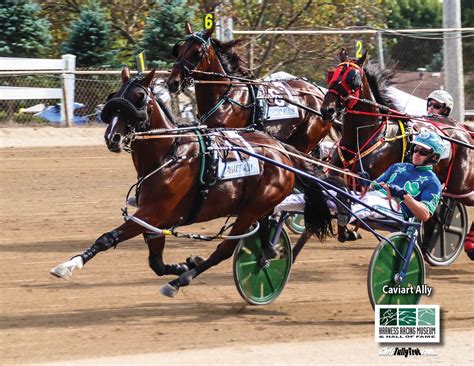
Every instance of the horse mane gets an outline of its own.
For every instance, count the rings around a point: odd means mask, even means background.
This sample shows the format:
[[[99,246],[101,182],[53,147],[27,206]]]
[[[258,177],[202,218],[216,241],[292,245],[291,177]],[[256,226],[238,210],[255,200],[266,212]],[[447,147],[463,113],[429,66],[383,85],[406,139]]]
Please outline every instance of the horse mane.
[[[398,109],[397,103],[393,98],[389,96],[389,88],[394,84],[393,79],[394,75],[393,71],[389,69],[382,69],[378,63],[373,60],[369,60],[363,67],[369,84],[375,99],[377,103],[378,103],[393,109]]]
[[[177,125],[177,123],[175,117],[174,118],[173,114],[168,107],[164,102],[159,96],[155,95],[155,99],[157,102],[159,106],[163,111],[165,115],[168,119],[171,124],[176,125]]]
[[[223,67],[225,71],[228,75],[237,76],[254,79],[255,77],[251,71],[247,69],[242,66],[243,61],[237,53],[233,51],[233,48],[243,40],[234,40],[227,42],[223,42],[218,40],[214,38],[211,38],[211,42],[213,46],[217,56]]]

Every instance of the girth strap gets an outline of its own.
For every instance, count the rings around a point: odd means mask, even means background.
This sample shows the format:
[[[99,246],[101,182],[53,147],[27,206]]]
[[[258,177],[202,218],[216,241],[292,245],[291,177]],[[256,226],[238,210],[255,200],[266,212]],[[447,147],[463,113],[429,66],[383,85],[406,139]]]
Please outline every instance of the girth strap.
[[[201,211],[204,201],[207,197],[210,188],[216,184],[216,180],[217,162],[213,154],[208,154],[208,148],[210,144],[210,138],[205,135],[203,135],[196,129],[194,132],[198,139],[199,149],[199,153],[201,160],[198,184],[199,188],[188,217],[182,225],[188,225],[193,223],[196,219]]]

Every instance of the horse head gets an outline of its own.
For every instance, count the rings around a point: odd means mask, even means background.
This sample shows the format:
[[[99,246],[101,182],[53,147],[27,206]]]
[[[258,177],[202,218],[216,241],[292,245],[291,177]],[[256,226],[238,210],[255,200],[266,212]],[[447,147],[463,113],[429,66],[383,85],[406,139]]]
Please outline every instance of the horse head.
[[[339,54],[340,62],[334,70],[328,72],[326,81],[328,85],[328,91],[321,107],[321,112],[325,121],[331,121],[335,118],[336,114],[346,107],[351,108],[358,102],[357,98],[361,97],[363,85],[367,82],[364,72],[363,65],[367,56],[367,50],[361,58],[350,60],[343,48]]]
[[[211,40],[211,36],[214,29],[212,28],[193,33],[190,26],[187,22],[185,27],[186,35],[184,40],[177,42],[172,49],[172,54],[176,59],[170,74],[166,82],[171,93],[180,93],[184,88],[192,83],[192,73],[196,70],[205,70],[206,66],[205,63],[210,64]]]
[[[154,97],[151,91],[150,86],[155,74],[155,70],[150,71],[144,78],[139,78],[131,79],[129,70],[126,66],[122,71],[121,75],[122,79],[122,84],[119,90],[115,93],[111,94],[101,113],[101,120],[108,124],[104,136],[106,144],[109,150],[113,152],[121,152],[127,144],[127,138],[131,133],[136,132],[146,131],[150,129],[151,119],[150,115],[153,109]]]

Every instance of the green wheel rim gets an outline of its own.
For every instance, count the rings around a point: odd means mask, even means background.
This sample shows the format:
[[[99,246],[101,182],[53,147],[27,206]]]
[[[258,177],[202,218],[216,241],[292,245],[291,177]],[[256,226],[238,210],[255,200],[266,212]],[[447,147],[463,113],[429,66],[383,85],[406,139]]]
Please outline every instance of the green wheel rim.
[[[368,286],[369,298],[374,309],[376,305],[386,304],[401,305],[409,305],[418,304],[421,298],[421,294],[384,294],[383,287],[387,284],[390,288],[399,286],[407,288],[413,286],[415,289],[417,285],[424,285],[424,275],[425,271],[422,253],[417,245],[415,245],[408,267],[406,276],[402,283],[397,286],[394,280],[394,276],[401,270],[403,264],[403,260],[388,242],[384,240],[379,244],[375,250],[369,265],[368,282]],[[394,233],[389,238],[401,254],[405,254],[409,243],[409,239],[407,235],[403,233]]]
[[[275,300],[280,294],[284,288],[288,280],[292,264],[292,252],[290,240],[283,227],[280,238],[275,247],[278,253],[276,257],[268,262],[268,266],[262,266],[260,263],[262,256],[261,242],[258,233],[251,236],[240,241],[234,253],[234,263],[233,267],[235,284],[242,298],[251,304],[260,305],[268,304]],[[271,230],[271,239],[275,231],[274,226]]]
[[[290,231],[296,234],[301,234],[303,233],[305,229],[305,225],[304,216],[303,214],[293,214],[285,220],[285,224],[286,224]]]

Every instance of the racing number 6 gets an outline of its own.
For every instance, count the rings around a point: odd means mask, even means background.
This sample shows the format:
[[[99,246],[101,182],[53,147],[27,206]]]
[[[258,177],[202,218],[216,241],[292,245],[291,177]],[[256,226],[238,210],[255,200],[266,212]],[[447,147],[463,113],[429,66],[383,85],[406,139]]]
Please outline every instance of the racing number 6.
[[[209,29],[214,28],[214,15],[213,13],[209,13],[205,15],[203,23],[204,29]]]

